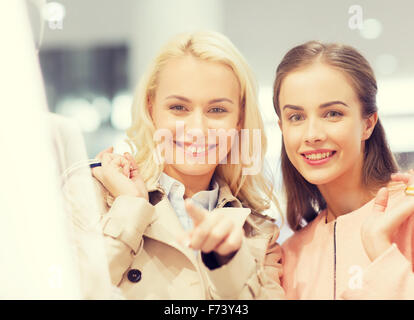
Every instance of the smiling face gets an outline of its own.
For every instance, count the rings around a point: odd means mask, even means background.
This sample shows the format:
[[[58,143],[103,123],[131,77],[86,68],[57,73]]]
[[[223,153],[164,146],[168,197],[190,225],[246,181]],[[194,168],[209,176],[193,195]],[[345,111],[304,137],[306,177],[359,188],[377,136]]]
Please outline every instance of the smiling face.
[[[318,185],[330,183],[341,177],[352,178],[356,176],[361,176],[364,150],[364,141],[369,138],[376,120],[376,116],[366,119],[362,119],[361,104],[350,82],[343,73],[325,64],[315,63],[307,67],[292,72],[286,76],[282,83],[279,96],[279,101],[281,116],[280,126],[282,131],[285,148],[289,159],[294,166],[308,182]]]
[[[173,176],[175,172],[186,175],[211,175],[221,160],[226,157],[231,148],[231,141],[230,137],[225,150],[218,147],[219,139],[208,139],[208,131],[223,129],[227,132],[239,130],[240,108],[240,88],[237,78],[230,68],[221,63],[205,61],[189,55],[183,57],[170,59],[162,69],[158,77],[157,88],[150,104],[150,113],[156,129],[166,129],[172,133],[172,149],[173,159],[172,163],[167,163],[164,170]],[[184,155],[183,162],[176,158],[178,154]]]

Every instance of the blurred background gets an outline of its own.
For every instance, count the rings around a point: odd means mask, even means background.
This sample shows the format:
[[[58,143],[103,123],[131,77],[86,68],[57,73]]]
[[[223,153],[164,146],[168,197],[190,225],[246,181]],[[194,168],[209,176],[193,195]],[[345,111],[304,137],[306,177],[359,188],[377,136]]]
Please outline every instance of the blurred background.
[[[414,42],[411,37],[414,30],[414,2],[405,0],[314,1],[248,0],[68,0],[51,1],[27,0],[34,37],[38,44],[41,69],[44,78],[49,110],[76,120],[82,129],[88,154],[92,158],[100,151],[113,144],[116,152],[130,151],[125,142],[125,130],[129,125],[133,90],[149,62],[164,42],[178,32],[208,29],[219,31],[229,37],[247,59],[255,73],[258,81],[260,104],[268,135],[269,145],[266,161],[269,165],[268,171],[280,189],[280,172],[278,165],[281,138],[272,104],[272,85],[276,67],[287,50],[308,40],[317,40],[346,43],[355,47],[369,60],[375,71],[379,87],[378,102],[380,117],[384,125],[390,145],[402,169],[414,168],[414,135],[411,130],[414,124],[414,103],[410,95],[414,90]]]

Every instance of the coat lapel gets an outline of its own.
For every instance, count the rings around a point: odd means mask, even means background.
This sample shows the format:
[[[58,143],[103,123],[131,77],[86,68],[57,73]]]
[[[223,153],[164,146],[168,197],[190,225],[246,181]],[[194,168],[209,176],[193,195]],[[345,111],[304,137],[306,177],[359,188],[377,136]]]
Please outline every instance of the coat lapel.
[[[224,208],[219,208],[215,209],[210,213],[212,214],[222,212],[228,217],[232,220],[235,225],[236,226],[242,228],[245,223],[247,218],[251,212],[250,208],[235,208],[228,207]]]
[[[196,262],[194,251],[180,243],[179,240],[185,237],[186,233],[172,207],[167,197],[163,197],[155,206],[154,220],[146,229],[144,235],[151,238],[164,243],[175,248],[181,252],[191,261],[195,264]]]

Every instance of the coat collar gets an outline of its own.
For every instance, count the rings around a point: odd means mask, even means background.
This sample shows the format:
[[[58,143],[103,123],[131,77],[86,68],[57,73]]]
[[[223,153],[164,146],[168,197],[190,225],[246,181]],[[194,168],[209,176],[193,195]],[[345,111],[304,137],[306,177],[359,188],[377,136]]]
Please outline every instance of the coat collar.
[[[195,255],[193,250],[185,246],[180,240],[184,240],[186,233],[172,207],[167,197],[163,197],[155,206],[155,210],[153,219],[150,225],[145,229],[144,235],[148,237],[162,242],[177,249],[181,252],[191,261],[195,264]]]
[[[221,208],[230,206],[231,207],[241,208],[243,206],[239,199],[235,197],[232,193],[230,188],[226,182],[221,179],[216,179],[219,186],[219,191],[217,204],[217,208]],[[153,181],[147,186],[149,194],[150,203],[155,205],[165,197],[166,193],[159,182],[158,178],[157,181]]]

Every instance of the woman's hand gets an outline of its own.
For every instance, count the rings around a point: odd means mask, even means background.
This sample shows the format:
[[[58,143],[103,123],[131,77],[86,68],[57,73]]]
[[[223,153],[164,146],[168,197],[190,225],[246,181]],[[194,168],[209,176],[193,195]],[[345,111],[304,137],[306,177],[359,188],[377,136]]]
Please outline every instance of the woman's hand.
[[[132,156],[128,153],[124,153],[124,156],[113,153],[113,146],[97,154],[96,159],[100,160],[102,165],[99,167],[93,167],[92,172],[93,176],[101,182],[114,198],[115,198],[121,195],[128,195],[145,198],[148,201],[148,193],[144,183],[139,173],[138,167]]]
[[[379,256],[389,248],[392,244],[392,237],[394,233],[414,212],[414,196],[406,195],[400,195],[400,201],[395,201],[394,206],[388,206],[388,198],[389,196],[387,188],[381,188],[378,192],[376,196],[372,215],[363,223],[361,230],[361,237],[366,252],[371,261],[375,260]],[[399,181],[409,185],[414,185],[414,175],[411,170],[410,173],[406,174],[399,173],[392,176],[392,181]]]
[[[216,252],[220,265],[225,264],[241,247],[244,231],[242,227],[238,226],[227,216],[221,213],[217,213],[211,214],[206,210],[195,205],[189,200],[185,200],[185,206],[187,211],[194,223],[194,228],[190,234],[188,241],[189,247],[196,250],[200,250],[204,253]]]
[[[391,175],[391,180],[395,182],[402,182],[409,186],[410,182],[410,179],[414,177],[414,169],[410,169],[407,173],[400,173],[402,172],[395,173]],[[411,184],[412,186],[412,183]]]

